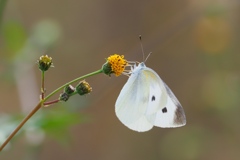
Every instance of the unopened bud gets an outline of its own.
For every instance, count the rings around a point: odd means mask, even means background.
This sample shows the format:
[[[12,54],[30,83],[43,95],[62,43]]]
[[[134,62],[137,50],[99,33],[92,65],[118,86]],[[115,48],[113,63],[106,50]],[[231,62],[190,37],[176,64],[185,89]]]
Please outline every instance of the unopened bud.
[[[61,93],[59,97],[60,102],[61,101],[65,101],[66,102],[69,98],[70,97],[67,93],[63,92],[65,93]]]
[[[70,94],[74,93],[75,89],[72,85],[69,85],[64,88],[64,92],[68,94],[68,95],[72,95]]]
[[[89,83],[87,83],[84,79],[83,81],[79,81],[81,82],[76,86],[76,90],[79,95],[84,95],[90,93],[92,90],[91,85],[90,87]]]
[[[38,62],[39,69],[42,71],[46,71],[51,67],[53,67],[52,58],[50,57],[47,56],[49,55],[44,55],[42,56],[41,56],[37,62]]]

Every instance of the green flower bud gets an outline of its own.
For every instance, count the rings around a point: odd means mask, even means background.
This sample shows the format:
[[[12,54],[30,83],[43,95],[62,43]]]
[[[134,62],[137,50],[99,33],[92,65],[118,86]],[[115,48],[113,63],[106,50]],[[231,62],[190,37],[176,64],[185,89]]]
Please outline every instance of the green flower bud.
[[[113,73],[115,72],[112,71],[111,64],[107,62],[102,66],[103,73],[109,76]]]
[[[66,102],[69,98],[70,97],[67,93],[63,92],[65,93],[61,93],[59,97],[60,102],[61,101],[65,101]]]
[[[84,79],[83,81],[79,81],[81,82],[76,86],[76,90],[79,95],[84,95],[89,93],[93,90],[92,89],[89,84],[90,83],[87,83]]]
[[[71,85],[69,85],[64,88],[64,92],[68,94],[69,95],[70,95],[75,92],[75,88]]]
[[[46,71],[51,67],[53,67],[52,58],[50,57],[47,56],[49,55],[44,55],[42,56],[41,56],[37,62],[38,62],[39,69],[42,71]]]

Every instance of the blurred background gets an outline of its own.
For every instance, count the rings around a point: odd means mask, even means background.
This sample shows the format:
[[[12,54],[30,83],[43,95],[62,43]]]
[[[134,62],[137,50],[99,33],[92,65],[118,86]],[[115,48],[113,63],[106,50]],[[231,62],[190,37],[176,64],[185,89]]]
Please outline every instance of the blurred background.
[[[40,73],[35,62],[43,54],[47,54],[53,58],[54,67],[46,73],[46,84],[47,94],[63,84],[75,78],[99,69],[105,61],[108,56],[115,53],[124,54],[127,60],[142,62],[142,53],[138,36],[141,34],[145,54],[152,53],[146,63],[147,67],[153,68],[169,86],[178,98],[184,108],[187,119],[187,125],[183,127],[174,129],[164,129],[155,127],[148,132],[140,133],[130,130],[122,124],[115,115],[114,105],[120,91],[127,80],[127,76],[111,77],[101,74],[87,79],[94,91],[88,96],[74,96],[68,102],[41,109],[25,126],[0,155],[0,159],[7,160],[17,159],[24,160],[50,160],[54,159],[63,160],[67,159],[74,160],[82,159],[93,160],[130,160],[134,159],[143,160],[176,160],[210,160],[214,159],[223,160],[227,159],[238,160],[240,156],[240,123],[240,74],[239,70],[240,48],[240,2],[236,0],[202,0],[162,1],[158,0],[140,1],[116,1],[106,0],[102,1],[56,0],[43,0],[39,1],[25,0],[0,0],[0,6],[0,115],[0,142],[2,143],[23,117],[38,103],[40,92]],[[58,93],[54,98],[58,97]]]

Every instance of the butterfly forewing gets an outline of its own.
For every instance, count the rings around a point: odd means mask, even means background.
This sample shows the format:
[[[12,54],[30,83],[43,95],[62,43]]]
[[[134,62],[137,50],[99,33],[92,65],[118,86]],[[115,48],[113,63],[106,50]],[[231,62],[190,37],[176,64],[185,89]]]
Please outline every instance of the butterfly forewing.
[[[167,95],[168,95],[166,106],[161,110],[157,112],[155,121],[154,125],[157,126],[165,128],[174,127],[178,127],[182,126],[186,124],[186,120],[184,111],[180,103],[175,96],[168,86],[162,81],[165,87]]]
[[[142,71],[146,79],[148,86],[148,90],[149,94],[148,97],[148,101],[146,113],[147,116],[150,115],[154,114],[160,110],[166,105],[167,101],[167,95],[165,91],[165,88],[163,83],[158,83],[162,81],[161,80],[159,76],[158,76],[156,72],[151,69],[146,67],[147,68]]]

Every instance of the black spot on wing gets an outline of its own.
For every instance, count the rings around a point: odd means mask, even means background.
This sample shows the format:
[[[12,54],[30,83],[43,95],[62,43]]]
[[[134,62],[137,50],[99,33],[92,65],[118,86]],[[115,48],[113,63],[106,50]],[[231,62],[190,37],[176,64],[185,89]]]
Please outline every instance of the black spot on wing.
[[[151,100],[154,101],[155,101],[155,96],[153,95]]]
[[[165,106],[162,110],[163,113],[167,113],[167,108]]]
[[[175,104],[176,108],[175,112],[174,113],[174,123],[180,125],[185,125],[186,123],[186,119],[185,114],[183,108],[180,103],[175,96],[168,86],[164,83],[166,90],[173,103]]]

